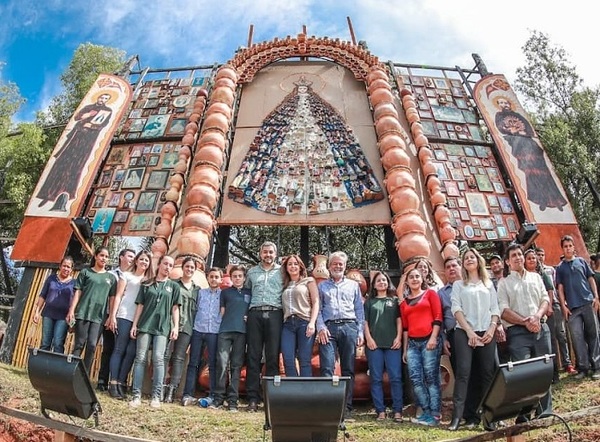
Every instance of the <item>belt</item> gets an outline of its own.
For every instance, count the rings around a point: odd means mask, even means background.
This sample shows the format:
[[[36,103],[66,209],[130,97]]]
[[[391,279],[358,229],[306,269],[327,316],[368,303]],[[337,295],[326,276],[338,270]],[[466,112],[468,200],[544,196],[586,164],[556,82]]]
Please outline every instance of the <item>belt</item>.
[[[335,319],[333,320],[329,320],[325,322],[326,325],[333,324],[341,324],[356,323],[356,320],[354,319]]]
[[[258,306],[250,308],[250,311],[277,311],[282,309],[280,308],[267,305],[262,305],[264,306]]]

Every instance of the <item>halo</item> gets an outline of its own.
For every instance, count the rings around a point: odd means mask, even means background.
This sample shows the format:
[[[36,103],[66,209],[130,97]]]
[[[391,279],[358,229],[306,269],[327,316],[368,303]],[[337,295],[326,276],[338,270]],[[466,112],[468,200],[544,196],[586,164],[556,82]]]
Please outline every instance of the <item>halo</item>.
[[[325,87],[326,83],[322,77],[316,74],[309,72],[295,72],[283,78],[279,84],[280,89],[287,93],[292,92],[296,87],[301,85],[306,86],[310,86],[314,92],[321,92]]]
[[[96,103],[99,97],[103,95],[108,95],[111,97],[107,100],[106,104],[110,104],[116,101],[118,97],[118,94],[113,91],[105,89],[101,89],[92,95],[92,103]]]
[[[511,107],[515,105],[514,100],[514,99],[506,95],[502,94],[495,94],[491,97],[490,97],[494,105],[497,109],[502,109],[502,108],[498,103],[498,99],[503,99],[507,101],[511,104]]]

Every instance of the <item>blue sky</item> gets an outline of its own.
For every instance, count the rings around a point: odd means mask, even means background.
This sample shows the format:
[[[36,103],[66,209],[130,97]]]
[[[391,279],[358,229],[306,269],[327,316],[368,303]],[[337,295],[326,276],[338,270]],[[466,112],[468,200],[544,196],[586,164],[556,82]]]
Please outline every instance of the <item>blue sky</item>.
[[[165,0],[160,2],[133,0],[94,1],[84,0],[0,0],[0,80],[16,83],[27,102],[17,116],[17,120],[32,120],[37,110],[44,108],[61,89],[59,78],[79,44],[86,42],[120,48],[130,55],[138,54],[142,67],[162,68],[223,62],[232,57],[236,48],[246,44],[249,25],[254,24],[254,42],[298,34],[305,24],[310,35],[337,37],[350,40],[346,17],[351,17],[357,39],[366,41],[372,53],[384,60],[416,64],[473,67],[472,52],[479,53],[491,72],[504,74],[511,80],[517,67],[525,63],[521,48],[533,29],[547,33],[553,42],[565,48],[588,86],[600,85],[595,42],[587,41],[592,30],[596,28],[595,15],[582,13],[587,7],[582,0],[572,0],[558,9],[542,1],[507,0],[501,3],[476,0],[350,0],[342,2],[333,0],[218,0]]]

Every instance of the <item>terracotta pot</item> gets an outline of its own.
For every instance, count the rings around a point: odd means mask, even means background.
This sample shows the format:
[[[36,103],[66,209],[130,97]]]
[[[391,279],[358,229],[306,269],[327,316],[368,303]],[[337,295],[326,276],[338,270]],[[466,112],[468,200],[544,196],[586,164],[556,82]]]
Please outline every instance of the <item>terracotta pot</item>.
[[[381,80],[380,79],[388,81],[388,76],[387,74],[382,68],[378,67],[374,67],[368,72],[367,77],[367,83],[370,84],[377,80]]]
[[[203,206],[212,211],[216,206],[218,198],[218,192],[213,187],[203,183],[196,183],[188,188],[186,195],[186,201],[189,206]]]
[[[423,130],[423,128],[420,122],[416,121],[411,123],[410,127],[411,133],[415,138],[424,133]]]
[[[194,158],[195,161],[205,161],[214,164],[220,169],[223,164],[225,159],[224,156],[224,152],[220,148],[220,147],[214,144],[204,144],[198,148],[197,152]]]
[[[451,215],[450,216],[450,211],[447,207],[443,206],[439,206],[435,209],[434,213],[434,217],[436,221],[437,225],[443,225],[450,221]]]
[[[421,148],[429,144],[429,142],[427,138],[424,134],[420,134],[414,138],[416,147],[419,148]]]
[[[199,128],[197,123],[193,122],[190,122],[186,125],[184,133],[187,135],[188,134],[194,136],[198,132]]]
[[[177,245],[178,251],[183,254],[196,254],[202,257],[206,257],[210,249],[210,241],[211,233],[199,228],[188,227],[188,228],[183,229]]]
[[[169,184],[170,182],[171,186],[176,188],[180,190],[183,185],[184,181],[184,176],[178,173],[174,174],[173,173],[169,179]]]
[[[446,198],[444,194],[443,193],[438,191],[439,192],[436,192],[430,196],[430,200],[432,207],[435,207],[439,205],[447,203],[446,202]]]
[[[159,225],[155,227],[155,236],[164,238],[168,238],[171,235],[172,231],[172,227],[170,222],[165,219],[163,219]]]
[[[422,164],[421,168],[424,176],[427,177],[431,175],[435,175],[437,174],[437,170],[435,166],[432,162],[428,162],[424,164]]]
[[[455,257],[455,258],[459,257],[460,253],[458,246],[452,242],[449,243],[445,244],[443,248],[442,249],[442,256],[445,260],[446,259],[450,257]]]
[[[216,112],[208,113],[203,124],[203,130],[208,130],[212,129],[220,131],[224,133],[228,132],[229,126],[229,120],[226,115]]]
[[[208,232],[212,232],[215,224],[213,213],[208,209],[201,206],[193,206],[186,210],[183,218],[182,225],[183,229],[190,227],[200,228]]]
[[[442,243],[445,243],[449,241],[454,241],[456,238],[456,230],[449,224],[439,229],[439,233],[440,239]]]
[[[352,279],[356,281],[359,285],[362,295],[365,296],[368,288],[366,279],[364,277],[360,271],[361,270],[355,269],[351,269],[347,271],[345,276],[350,279]]]
[[[153,260],[159,258],[167,253],[167,248],[168,248],[167,244],[165,240],[161,238],[157,238],[153,243],[151,246],[151,250],[153,255]]]
[[[213,144],[219,147],[221,150],[225,150],[226,144],[226,139],[224,133],[217,131],[211,130],[203,131],[198,141],[198,146],[200,147],[206,144]]]
[[[416,256],[429,256],[431,251],[429,243],[427,239],[423,234],[411,232],[403,235],[396,243],[396,248],[402,261],[406,261]]]
[[[387,89],[383,88],[378,88],[371,93],[369,97],[372,105],[376,107],[382,103],[394,103],[394,96],[392,92]]]
[[[396,148],[406,149],[406,145],[402,137],[396,133],[388,133],[380,137],[379,144],[379,150],[381,155],[384,155],[389,149]]]
[[[397,118],[387,115],[389,116],[384,116],[377,120],[375,124],[376,131],[378,136],[380,137],[389,132],[396,133],[401,133],[402,128]]]
[[[410,158],[403,148],[395,147],[397,148],[392,148],[386,151],[381,160],[385,170],[389,170],[396,166],[400,166],[409,167],[410,163]]]
[[[216,77],[217,80],[223,78],[227,78],[237,83],[238,75],[235,69],[230,65],[224,65],[218,69]]]
[[[187,173],[188,168],[188,164],[187,160],[180,159],[175,165],[174,168],[174,172],[175,172],[179,174],[184,175]]]
[[[412,93],[410,89],[406,88],[402,88],[400,91],[400,94],[403,99],[405,96],[412,95]]]
[[[382,88],[386,89],[391,90],[391,86],[388,80],[382,78],[378,78],[368,84],[368,89],[369,93],[373,92],[375,89]]]
[[[409,95],[405,95],[401,97],[402,104],[405,109],[415,109],[418,107],[416,101],[414,97],[415,96],[411,94]]]
[[[235,95],[233,91],[229,88],[225,87],[219,87],[214,89],[211,95],[211,104],[214,102],[221,102],[226,104],[231,107],[233,104],[235,99]]]
[[[190,121],[196,123],[197,123],[201,120],[202,116],[202,112],[194,112],[190,115],[189,120]]]
[[[221,173],[219,169],[214,165],[207,163],[202,162],[196,164],[192,172],[190,180],[190,185],[201,183],[208,184],[216,190],[218,190],[220,185],[221,179]]]
[[[237,86],[236,82],[230,78],[221,77],[223,78],[218,78],[215,82],[214,86],[217,87],[227,87],[234,91],[236,91],[235,90]]]
[[[393,213],[398,213],[404,210],[415,210],[419,209],[420,202],[417,194],[413,188],[406,186],[397,187],[393,192],[389,193],[388,197],[390,204]]]
[[[374,113],[373,113],[375,121],[384,116],[392,116],[397,119],[399,116],[398,112],[394,103],[382,103],[374,108]]]
[[[214,102],[212,103],[211,103],[207,110],[207,114],[218,113],[222,114],[227,118],[228,122],[231,118],[232,114],[232,108],[226,104],[221,102]]]
[[[200,88],[197,93],[196,96],[199,97],[204,97],[205,100],[208,96],[208,91],[204,88]]]
[[[404,211],[406,212],[401,212],[394,216],[392,223],[392,227],[397,237],[401,237],[404,232],[409,232],[409,231],[425,233],[426,231],[427,225],[420,214],[416,211]]]
[[[167,201],[171,201],[175,203],[178,203],[181,194],[180,191],[174,188],[170,188],[167,192],[165,196],[165,197]]]
[[[418,111],[414,108],[408,108],[405,110],[405,114],[407,119],[410,124],[414,124],[420,120],[420,117]]]
[[[195,142],[195,136],[188,134],[187,134],[183,136],[182,140],[182,144],[190,146],[193,146]]]
[[[172,202],[168,201],[162,206],[161,211],[161,217],[170,221],[174,218],[173,217],[177,214],[177,208]]]
[[[419,149],[418,153],[418,157],[421,164],[424,164],[429,162],[433,160],[433,152],[427,147],[423,147]]]
[[[426,183],[429,194],[432,195],[437,192],[440,191],[441,186],[441,182],[437,176],[438,175],[431,174],[426,177]]]
[[[315,279],[328,279],[330,275],[327,266],[328,257],[324,255],[314,255],[312,259],[313,267],[311,274]]]
[[[415,180],[411,173],[408,169],[400,167],[396,167],[389,170],[384,181],[384,182],[389,193],[393,192],[397,187],[408,186],[415,189]]]
[[[190,158],[191,156],[191,152],[192,152],[190,147],[186,145],[182,145],[179,152],[179,158],[185,158],[186,160]]]
[[[368,400],[371,398],[370,391],[370,378],[365,372],[355,373],[353,395],[353,399],[359,401],[364,400]]]

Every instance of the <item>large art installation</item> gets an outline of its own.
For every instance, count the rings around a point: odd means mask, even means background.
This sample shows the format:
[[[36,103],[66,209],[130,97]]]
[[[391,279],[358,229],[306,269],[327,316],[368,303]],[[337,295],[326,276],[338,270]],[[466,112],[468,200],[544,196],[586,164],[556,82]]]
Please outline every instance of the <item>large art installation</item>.
[[[535,223],[542,234],[536,243],[546,249],[547,260],[559,260],[558,238],[567,232],[575,237],[579,251],[585,249],[571,206],[529,119],[504,76],[490,74],[477,63],[474,69],[427,67],[380,61],[364,44],[303,34],[249,45],[222,65],[156,70],[150,80],[143,71],[129,73],[129,78],[101,74],[67,125],[32,196],[11,257],[26,268],[0,354],[2,361],[24,366],[27,346],[35,346],[39,337],[29,333],[30,319],[41,282],[73,244],[72,218],[88,218],[93,234],[106,239],[116,236],[151,237],[154,260],[168,253],[180,261],[192,255],[212,265],[217,230],[230,225],[359,226],[389,226],[394,238],[386,246],[404,263],[426,256],[439,271],[445,258],[459,254],[459,242],[488,242],[498,248],[514,240],[523,225]],[[368,397],[368,380],[364,358],[358,361],[356,397]]]

